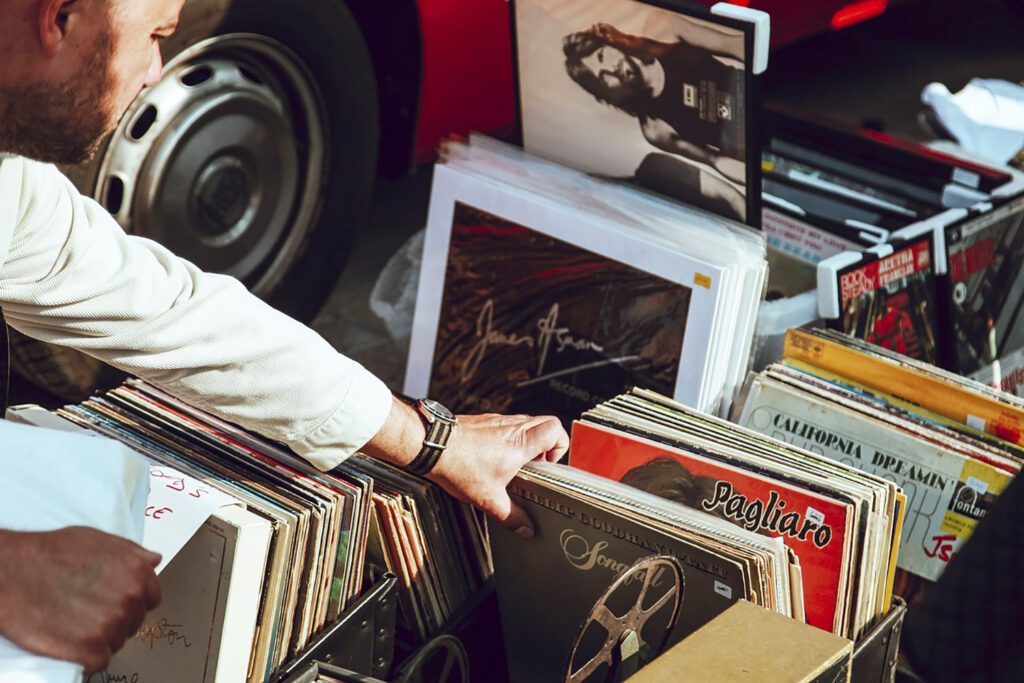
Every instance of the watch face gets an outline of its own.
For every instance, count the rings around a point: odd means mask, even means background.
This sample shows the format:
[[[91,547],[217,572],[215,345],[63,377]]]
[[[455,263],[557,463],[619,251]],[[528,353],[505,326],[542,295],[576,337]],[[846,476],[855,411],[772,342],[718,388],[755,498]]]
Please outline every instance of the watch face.
[[[421,400],[421,406],[432,414],[441,419],[454,422],[456,419],[454,414],[446,407],[440,403],[432,399],[425,399],[427,398]]]

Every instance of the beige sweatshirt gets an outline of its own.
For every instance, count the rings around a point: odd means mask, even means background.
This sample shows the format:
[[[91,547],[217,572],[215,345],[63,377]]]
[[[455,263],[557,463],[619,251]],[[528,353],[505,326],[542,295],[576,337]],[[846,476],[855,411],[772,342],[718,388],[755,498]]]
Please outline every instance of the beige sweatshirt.
[[[321,469],[330,469],[364,445],[382,427],[392,404],[388,387],[357,363],[341,355],[313,331],[261,302],[233,278],[205,273],[149,239],[127,235],[100,205],[82,195],[54,166],[0,154],[0,306],[12,327],[43,341],[77,348],[158,386],[192,404],[287,445]]]

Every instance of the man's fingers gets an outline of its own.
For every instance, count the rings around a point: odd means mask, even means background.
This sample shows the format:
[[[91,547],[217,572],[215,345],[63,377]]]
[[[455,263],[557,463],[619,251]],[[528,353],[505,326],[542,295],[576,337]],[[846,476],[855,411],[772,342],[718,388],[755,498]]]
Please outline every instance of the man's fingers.
[[[146,563],[155,568],[159,565],[162,558],[161,554],[140,547],[140,555],[146,562]]]
[[[569,437],[559,420],[554,417],[548,416],[543,418],[529,429],[526,444],[531,459],[541,455],[548,461],[555,462],[561,459],[569,449]]]
[[[509,515],[502,523],[513,532],[524,538],[531,538],[534,533],[534,529],[533,524],[526,512],[512,501]]]
[[[525,538],[533,537],[533,525],[531,520],[524,510],[511,500],[507,492],[503,488],[499,496],[480,506],[488,514],[508,529]]]
[[[162,594],[160,584],[155,572],[151,572],[148,576],[145,588],[145,597],[146,611],[151,610],[158,606],[162,598]]]

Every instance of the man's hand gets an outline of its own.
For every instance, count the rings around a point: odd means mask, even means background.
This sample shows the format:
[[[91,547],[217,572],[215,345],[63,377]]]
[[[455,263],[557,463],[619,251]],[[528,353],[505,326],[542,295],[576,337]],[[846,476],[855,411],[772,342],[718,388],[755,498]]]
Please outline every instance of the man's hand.
[[[510,499],[505,488],[522,466],[531,460],[542,458],[552,462],[560,460],[568,450],[569,438],[558,419],[551,416],[536,417],[520,415],[510,416],[486,414],[460,416],[448,444],[437,465],[427,476],[457,498],[474,504],[518,534],[528,537],[533,534],[533,525],[526,513]]]
[[[147,612],[160,602],[160,587],[154,570],[161,557],[128,540],[87,527],[70,527],[50,532],[16,532],[0,530],[0,634],[27,651],[82,664],[88,674],[104,668],[112,655],[136,632]]]
[[[569,437],[557,418],[550,416],[460,415],[446,448],[435,467],[427,476],[456,498],[474,504],[520,535],[532,536],[533,525],[524,511],[512,502],[505,487],[525,463],[541,457],[556,462],[568,451]],[[388,419],[383,427],[363,449],[364,453],[401,466],[410,463],[423,445],[425,429],[415,409],[395,397]]]

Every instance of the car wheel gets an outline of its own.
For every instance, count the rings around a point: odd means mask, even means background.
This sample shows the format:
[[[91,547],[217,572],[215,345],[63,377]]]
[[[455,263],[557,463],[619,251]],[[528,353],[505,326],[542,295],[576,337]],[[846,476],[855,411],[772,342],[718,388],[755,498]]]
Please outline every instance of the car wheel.
[[[204,269],[236,276],[255,293],[304,321],[312,318],[328,294],[346,254],[354,225],[365,214],[375,175],[379,133],[376,86],[369,54],[356,22],[342,0],[191,0],[184,8],[179,29],[165,46],[165,73],[160,83],[140,93],[108,143],[90,164],[75,169],[73,178],[80,189],[93,195],[130,232],[155,239]]]
[[[379,133],[377,94],[372,62],[358,26],[343,0],[191,0],[184,6],[178,31],[164,45],[165,72],[159,84],[142,91],[92,162],[65,170],[79,189],[104,205],[128,232],[154,239],[204,269],[236,276],[255,294],[300,320],[310,321],[328,295],[343,264],[355,228],[366,213],[376,173]]]

